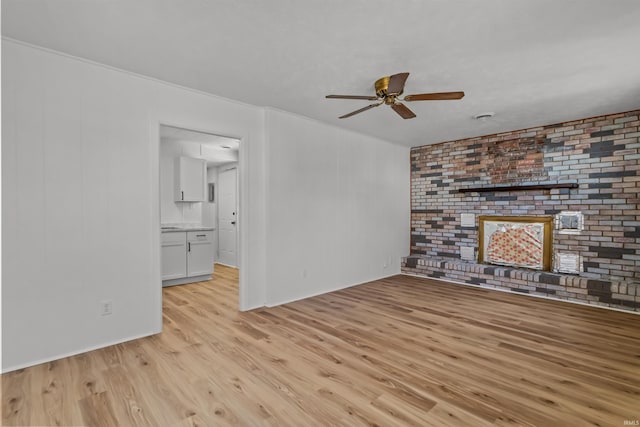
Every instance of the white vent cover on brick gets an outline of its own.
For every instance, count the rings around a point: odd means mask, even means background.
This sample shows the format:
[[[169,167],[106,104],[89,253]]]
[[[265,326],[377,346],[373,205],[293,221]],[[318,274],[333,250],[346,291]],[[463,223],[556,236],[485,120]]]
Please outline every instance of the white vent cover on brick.
[[[475,225],[475,214],[469,213],[462,213],[461,216],[461,224],[459,224],[463,227],[474,227]]]
[[[460,255],[461,259],[471,261],[475,261],[475,251],[473,247],[460,247]]]

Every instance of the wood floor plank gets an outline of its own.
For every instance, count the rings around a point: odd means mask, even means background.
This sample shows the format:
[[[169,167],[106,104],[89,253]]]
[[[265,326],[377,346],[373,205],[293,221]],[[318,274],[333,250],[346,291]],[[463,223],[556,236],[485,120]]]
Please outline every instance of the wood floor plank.
[[[10,373],[2,375],[2,425],[27,426],[31,425],[31,416],[32,410],[31,406],[35,403],[35,399],[31,398],[34,391],[31,387],[31,378],[36,369],[21,369]]]
[[[217,265],[214,280],[163,289],[163,333],[2,375],[2,425],[171,426],[453,426],[466,425],[483,426],[621,425],[640,418],[640,316],[407,276],[396,276],[272,308],[263,308],[244,313],[238,311],[238,270]]]
[[[73,425],[79,425],[82,421],[80,408],[75,404],[77,401],[77,396],[73,387],[69,387],[70,381],[74,376],[69,358],[65,358],[40,365],[36,367],[35,373],[32,377],[32,387],[40,391],[40,400],[35,403],[41,407],[41,410],[32,410],[31,415],[31,423],[35,425],[65,425],[65,423],[69,423]]]
[[[106,382],[112,398],[111,404],[114,412],[119,423],[127,422],[132,425],[139,426],[147,426],[151,427],[159,425],[153,414],[153,409],[146,404],[143,395],[144,391],[133,384],[124,367],[119,366],[109,368],[102,372]]]
[[[83,424],[87,425],[103,427],[118,427],[118,423],[111,404],[111,399],[108,395],[108,391],[93,394],[81,399],[78,401],[82,414],[83,420]]]

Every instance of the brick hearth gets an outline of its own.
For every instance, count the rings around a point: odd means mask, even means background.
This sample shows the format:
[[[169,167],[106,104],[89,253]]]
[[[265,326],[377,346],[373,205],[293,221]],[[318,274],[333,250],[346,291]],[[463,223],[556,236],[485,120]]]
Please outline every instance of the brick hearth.
[[[506,267],[493,266],[455,259],[431,258],[420,256],[409,256],[402,260],[402,270],[406,273],[421,276],[441,279],[513,292],[549,297],[557,299],[623,309],[640,311],[640,284],[634,283],[606,281],[564,274],[551,273]]]

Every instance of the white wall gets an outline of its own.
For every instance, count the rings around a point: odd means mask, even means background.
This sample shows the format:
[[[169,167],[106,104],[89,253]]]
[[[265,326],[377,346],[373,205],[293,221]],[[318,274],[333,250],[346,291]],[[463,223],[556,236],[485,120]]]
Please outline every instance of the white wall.
[[[409,149],[369,137],[328,126],[284,112],[267,110],[267,172],[267,305],[274,305],[400,273],[399,257],[407,255],[409,248],[410,207],[409,182]]]
[[[399,272],[399,259],[409,250],[409,150],[290,114],[258,108],[181,88],[4,39],[2,43],[2,209],[3,232],[2,308],[3,372],[161,331],[159,152],[159,123],[240,138],[240,307],[246,309],[302,298]],[[99,316],[99,301],[113,300],[113,315]]]
[[[212,202],[208,200],[208,196],[209,192],[208,187],[209,184],[214,184],[215,188],[214,192],[217,192],[217,185],[218,168],[215,166],[208,166],[207,169],[206,181],[207,185],[207,199],[202,205],[202,224],[206,226],[217,227],[217,194],[214,195],[214,201]]]
[[[159,123],[242,138],[242,163],[251,172],[241,184],[246,189],[244,203],[252,214],[240,219],[245,225],[246,268],[240,274],[247,285],[240,296],[244,309],[264,305],[264,198],[263,167],[264,111],[258,108],[199,93],[3,39],[2,46],[2,156],[3,248],[2,258],[3,372],[117,342],[158,332],[161,327],[161,293],[159,267]],[[99,302],[105,299],[113,300],[113,315],[99,316]]]
[[[214,227],[213,234],[213,246],[214,246],[212,263],[216,262],[218,258],[218,246],[219,238],[218,240],[217,218],[218,214],[217,207],[217,186],[218,168],[215,166],[209,166],[207,169],[206,180],[207,186],[206,190],[207,196],[205,202],[201,204],[202,212],[202,225],[210,227]],[[214,201],[210,202],[208,199],[209,192],[208,185],[213,183],[215,187],[214,192]]]

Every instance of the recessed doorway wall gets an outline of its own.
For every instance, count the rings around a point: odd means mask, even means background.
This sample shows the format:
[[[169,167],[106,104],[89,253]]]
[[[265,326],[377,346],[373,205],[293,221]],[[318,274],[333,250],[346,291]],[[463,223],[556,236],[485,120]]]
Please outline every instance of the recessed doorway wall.
[[[222,225],[224,240],[222,262],[228,266],[239,267],[238,254],[239,248],[237,232],[239,226],[238,205],[239,205],[237,172],[239,168],[240,139],[218,135],[214,133],[161,124],[159,133],[160,139],[159,157],[160,205],[160,222],[163,230],[201,228],[212,234],[212,248],[210,259],[211,265],[220,261],[220,231]],[[180,181],[178,162],[185,159],[201,165],[199,183],[199,197],[189,201],[176,199],[176,188]],[[233,172],[233,191],[220,190],[221,179],[223,188],[228,188],[229,172]],[[234,205],[224,209],[222,222],[220,214],[221,202],[230,202]],[[233,241],[228,237],[233,233]]]

